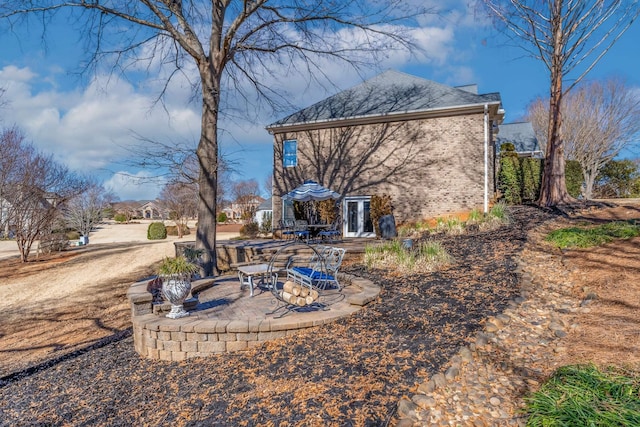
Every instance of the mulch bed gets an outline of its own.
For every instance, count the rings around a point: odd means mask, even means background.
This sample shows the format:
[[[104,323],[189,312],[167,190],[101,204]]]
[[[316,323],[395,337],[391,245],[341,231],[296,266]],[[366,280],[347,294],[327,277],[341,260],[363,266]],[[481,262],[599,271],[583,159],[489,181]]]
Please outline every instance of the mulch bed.
[[[555,215],[529,206],[512,210],[513,224],[498,230],[454,236],[438,236],[455,261],[451,267],[431,274],[403,277],[381,271],[367,271],[360,265],[347,266],[347,272],[369,278],[383,287],[380,298],[352,317],[244,352],[174,363],[142,359],[135,353],[131,336],[118,338],[50,363],[46,363],[0,381],[0,425],[219,425],[278,426],[297,425],[330,426],[383,426],[392,418],[399,399],[414,392],[425,376],[436,374],[461,346],[469,343],[488,316],[498,314],[518,292],[515,259],[525,243],[528,231]]]

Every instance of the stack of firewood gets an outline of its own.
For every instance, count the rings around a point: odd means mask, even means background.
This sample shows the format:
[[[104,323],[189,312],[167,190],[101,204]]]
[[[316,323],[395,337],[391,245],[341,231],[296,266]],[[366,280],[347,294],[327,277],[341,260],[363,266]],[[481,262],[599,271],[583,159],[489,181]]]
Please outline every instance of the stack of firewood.
[[[318,299],[319,293],[314,289],[310,289],[309,287],[298,284],[292,281],[286,281],[283,286],[283,291],[281,296],[282,300],[288,303],[302,307],[311,304]]]

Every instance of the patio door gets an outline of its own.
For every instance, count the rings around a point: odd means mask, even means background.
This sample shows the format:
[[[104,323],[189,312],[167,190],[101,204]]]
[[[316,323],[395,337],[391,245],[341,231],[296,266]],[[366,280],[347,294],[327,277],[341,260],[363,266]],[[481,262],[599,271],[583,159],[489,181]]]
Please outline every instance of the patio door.
[[[343,204],[343,217],[345,220],[343,233],[344,237],[375,237],[374,229],[370,214],[370,196],[364,197],[345,197]]]

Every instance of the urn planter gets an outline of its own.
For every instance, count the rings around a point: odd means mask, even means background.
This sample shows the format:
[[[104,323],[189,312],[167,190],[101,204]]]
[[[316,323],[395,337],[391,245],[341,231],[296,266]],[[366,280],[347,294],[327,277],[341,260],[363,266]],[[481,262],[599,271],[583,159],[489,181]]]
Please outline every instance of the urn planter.
[[[191,276],[199,269],[196,265],[183,256],[174,258],[165,258],[158,269],[158,275],[162,280],[162,293],[165,299],[171,303],[171,311],[165,316],[169,318],[180,318],[190,315],[184,308],[184,302],[191,290]]]
[[[191,282],[190,278],[175,276],[166,276],[162,278],[163,283],[162,286],[162,293],[165,299],[171,303],[171,311],[165,316],[169,318],[181,318],[189,315],[189,312],[185,311],[183,305],[185,300],[191,291]]]

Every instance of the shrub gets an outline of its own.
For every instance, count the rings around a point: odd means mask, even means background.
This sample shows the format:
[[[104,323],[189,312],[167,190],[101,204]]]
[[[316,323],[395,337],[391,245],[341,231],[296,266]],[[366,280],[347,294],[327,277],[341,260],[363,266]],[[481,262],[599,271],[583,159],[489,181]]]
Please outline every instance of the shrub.
[[[166,229],[167,235],[172,236],[178,236],[178,226],[172,225],[170,226],[166,226]],[[182,230],[182,235],[188,235],[190,234],[190,230],[187,225],[181,224]]]
[[[69,246],[69,239],[67,238],[66,233],[61,232],[57,232],[42,236],[39,243],[39,249],[44,253],[61,252]]]
[[[226,213],[224,212],[222,212],[218,214],[217,218],[217,222],[219,223],[223,223],[227,222],[228,218]]]
[[[245,224],[241,227],[239,231],[241,236],[247,238],[254,238],[258,235],[259,229],[259,227],[257,223],[252,221]]]
[[[147,232],[147,236],[148,240],[159,240],[166,239],[167,235],[167,229],[163,222],[153,222],[149,224]]]
[[[536,201],[539,196],[542,174],[542,159],[524,158],[520,161],[521,170],[522,194],[522,201],[531,203]]]
[[[578,161],[572,160],[567,160],[565,167],[565,180],[567,191],[572,197],[579,197],[581,194],[581,189],[584,179],[582,169]]]
[[[504,143],[500,146],[500,154],[502,157],[513,156],[517,157],[517,154],[515,150],[515,146],[513,143],[508,142]]]
[[[374,229],[377,236],[381,236],[381,232],[379,228],[379,220],[382,216],[392,214],[392,210],[391,197],[388,195],[376,196],[378,195],[372,195],[370,202],[370,216],[373,223]]]
[[[259,229],[260,233],[264,234],[268,234],[271,233],[272,229],[272,219],[273,215],[272,212],[263,212],[262,216],[262,220]]]
[[[118,213],[113,216],[115,217],[113,217],[116,222],[121,223],[126,222],[126,215],[122,213]]]
[[[521,192],[522,184],[519,159],[517,157],[509,156],[505,156],[500,159],[500,168],[498,176],[499,183],[498,187],[502,195],[502,199],[509,204],[520,204],[522,200],[521,197]]]

